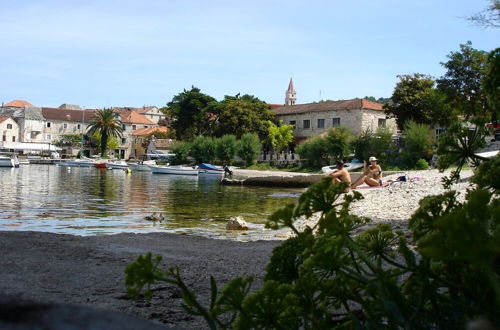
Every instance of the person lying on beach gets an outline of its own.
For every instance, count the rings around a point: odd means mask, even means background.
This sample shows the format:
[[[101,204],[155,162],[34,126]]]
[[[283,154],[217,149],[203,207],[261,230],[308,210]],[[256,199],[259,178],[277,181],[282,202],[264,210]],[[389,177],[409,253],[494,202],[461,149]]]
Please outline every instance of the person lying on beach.
[[[331,177],[333,183],[344,182],[351,184],[351,178],[350,174],[344,167],[344,163],[341,161],[337,161],[336,164],[336,171],[327,174],[327,176]],[[344,190],[345,193],[349,192],[349,187]]]
[[[365,183],[372,187],[382,186],[382,171],[380,166],[377,162],[377,158],[373,156],[369,158],[370,165],[368,167],[365,160],[364,165],[364,169],[363,173],[351,186],[352,190],[363,183]]]

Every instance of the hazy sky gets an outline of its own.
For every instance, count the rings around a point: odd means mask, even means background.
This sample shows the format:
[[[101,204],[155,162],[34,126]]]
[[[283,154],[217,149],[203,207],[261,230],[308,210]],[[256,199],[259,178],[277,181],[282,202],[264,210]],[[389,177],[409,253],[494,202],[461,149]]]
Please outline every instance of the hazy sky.
[[[457,51],[460,44],[470,40],[475,48],[489,51],[500,46],[500,29],[484,29],[474,26],[462,18],[483,10],[490,2],[486,0],[324,0],[258,0],[248,1],[156,0],[116,1],[68,0],[52,1],[0,0],[0,103],[22,98],[35,105],[56,107],[64,103],[78,104],[87,108],[154,105],[163,107],[175,95],[193,85],[219,100],[226,95],[251,94],[269,103],[283,103],[285,90],[292,75],[297,91],[298,103],[307,103],[325,99],[335,100],[366,96],[387,97],[391,95],[399,74],[423,73],[438,77],[445,73],[441,64],[451,51]]]

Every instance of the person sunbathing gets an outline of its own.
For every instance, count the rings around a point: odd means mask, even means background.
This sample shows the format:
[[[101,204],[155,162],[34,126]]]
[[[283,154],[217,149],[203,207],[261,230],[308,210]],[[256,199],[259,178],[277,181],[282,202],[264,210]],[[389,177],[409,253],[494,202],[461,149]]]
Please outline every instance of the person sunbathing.
[[[370,165],[368,167],[365,160],[364,165],[364,169],[363,173],[351,186],[352,190],[363,183],[365,183],[372,187],[382,186],[382,171],[380,166],[377,162],[377,158],[373,156],[369,158]]]
[[[337,161],[336,164],[336,171],[327,174],[327,176],[331,177],[333,183],[344,182],[348,182],[346,183],[351,184],[351,178],[350,174],[344,167],[344,163],[341,161]],[[349,192],[349,187],[347,187],[344,191],[345,193]]]

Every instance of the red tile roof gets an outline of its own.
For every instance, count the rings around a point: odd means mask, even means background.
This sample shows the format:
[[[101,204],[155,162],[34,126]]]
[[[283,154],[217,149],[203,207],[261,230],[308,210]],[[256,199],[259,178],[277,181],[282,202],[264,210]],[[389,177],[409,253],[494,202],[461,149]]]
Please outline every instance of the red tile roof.
[[[34,106],[32,104],[26,101],[22,100],[14,100],[6,104],[4,104],[4,107],[23,107],[25,106],[30,107]]]
[[[284,104],[267,104],[272,108],[270,109],[274,109],[279,108],[284,106]]]
[[[142,129],[134,130],[132,133],[132,135],[137,136],[146,136],[154,132],[158,132],[156,131],[163,132],[168,132],[169,129],[165,126],[161,126],[159,127],[141,128]]]
[[[278,108],[272,109],[273,112],[278,115],[293,114],[305,113],[314,112],[320,112],[340,110],[344,110],[367,109],[374,110],[383,111],[383,105],[381,104],[364,99],[352,99],[350,100],[332,101],[328,101],[316,103],[303,104],[290,106],[285,106]]]
[[[155,123],[148,119],[144,116],[134,111],[128,111],[130,112],[126,112],[120,113],[122,123],[138,124],[155,125],[157,125]]]
[[[12,117],[0,117],[0,123],[2,123],[2,122],[7,120],[8,119]]]
[[[47,120],[57,120],[66,121],[81,122],[83,121],[87,122],[93,118],[97,110],[92,109],[82,110],[74,110],[68,109],[54,108],[42,107],[42,113],[43,117]]]

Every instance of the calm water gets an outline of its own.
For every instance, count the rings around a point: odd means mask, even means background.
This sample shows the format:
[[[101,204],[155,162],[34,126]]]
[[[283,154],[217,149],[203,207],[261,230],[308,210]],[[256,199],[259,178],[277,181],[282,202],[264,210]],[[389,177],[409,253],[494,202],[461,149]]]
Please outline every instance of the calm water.
[[[27,230],[84,235],[112,234],[124,232],[173,232],[192,233],[213,237],[236,238],[242,235],[224,231],[228,217],[241,215],[251,226],[251,230],[243,235],[253,235],[258,239],[267,216],[288,203],[296,201],[302,190],[296,189],[224,186],[219,185],[218,178],[162,175],[145,172],[135,172],[128,174],[121,170],[103,170],[92,168],[70,168],[51,165],[21,165],[19,169],[0,168],[0,230]],[[154,212],[162,212],[167,220],[161,223],[153,223],[143,218]]]

